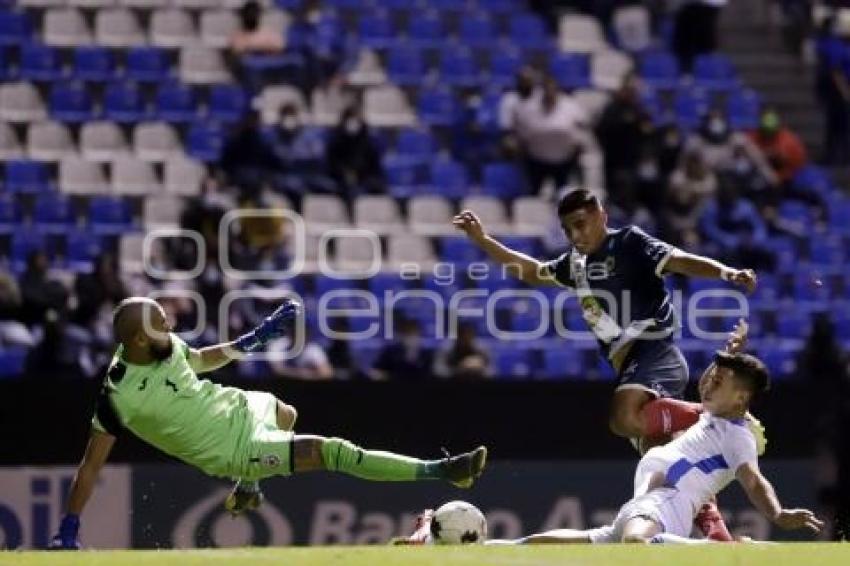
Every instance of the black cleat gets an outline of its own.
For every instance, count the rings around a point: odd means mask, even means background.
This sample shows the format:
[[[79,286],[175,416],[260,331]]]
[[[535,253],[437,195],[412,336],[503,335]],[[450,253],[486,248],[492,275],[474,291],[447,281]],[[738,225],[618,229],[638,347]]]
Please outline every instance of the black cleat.
[[[253,490],[247,490],[242,488],[240,482],[237,482],[230,493],[227,497],[224,504],[226,510],[234,517],[235,517],[247,511],[258,509],[265,498],[259,489]]]
[[[442,462],[445,472],[446,479],[455,486],[461,488],[470,488],[476,479],[481,475],[486,464],[487,454],[487,447],[481,446],[472,451],[455,456],[446,457]]]

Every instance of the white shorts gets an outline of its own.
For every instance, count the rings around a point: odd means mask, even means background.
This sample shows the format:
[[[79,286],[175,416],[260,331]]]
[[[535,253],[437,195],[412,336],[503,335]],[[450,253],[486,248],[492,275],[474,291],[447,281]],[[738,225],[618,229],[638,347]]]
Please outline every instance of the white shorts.
[[[663,532],[689,538],[692,529],[693,515],[691,502],[683,496],[680,491],[673,488],[658,488],[649,492],[635,497],[622,506],[612,525],[605,526],[589,531],[589,537],[592,543],[614,543],[621,542],[626,524],[633,518],[642,517],[656,522]]]

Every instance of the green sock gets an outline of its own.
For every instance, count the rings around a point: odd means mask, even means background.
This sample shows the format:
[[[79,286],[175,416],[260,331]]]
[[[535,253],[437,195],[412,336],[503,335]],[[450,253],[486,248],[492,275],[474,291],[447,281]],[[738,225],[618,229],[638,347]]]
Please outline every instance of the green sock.
[[[344,439],[332,438],[325,440],[322,446],[322,454],[326,469],[351,475],[362,479],[374,481],[409,481],[435,479],[440,479],[444,477],[440,460],[424,460],[382,451],[365,450]]]

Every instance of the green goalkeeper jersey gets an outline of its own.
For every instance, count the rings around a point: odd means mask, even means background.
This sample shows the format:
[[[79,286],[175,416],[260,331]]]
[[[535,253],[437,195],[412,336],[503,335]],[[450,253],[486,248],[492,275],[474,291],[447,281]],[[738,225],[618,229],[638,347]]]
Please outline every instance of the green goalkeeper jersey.
[[[147,365],[133,365],[122,359],[123,346],[118,347],[105,378],[92,424],[98,430],[115,435],[123,428],[159,449],[211,475],[235,477],[239,476],[245,459],[245,448],[252,433],[254,422],[248,406],[248,398],[242,390],[199,379],[189,363],[189,347],[178,337],[171,333],[172,353],[167,359]]]

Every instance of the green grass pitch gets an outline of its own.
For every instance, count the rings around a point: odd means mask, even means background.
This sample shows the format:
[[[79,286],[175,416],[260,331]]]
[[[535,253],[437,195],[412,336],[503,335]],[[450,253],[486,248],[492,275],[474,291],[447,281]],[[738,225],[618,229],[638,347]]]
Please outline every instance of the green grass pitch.
[[[507,565],[526,566],[618,566],[625,565],[658,566],[847,566],[850,562],[850,544],[793,543],[770,545],[644,546],[620,545],[594,546],[478,547],[383,547],[259,548],[171,551],[86,551],[78,553],[0,552],[0,566],[152,566],[171,565],[188,566],[245,565],[306,566],[395,566]]]

